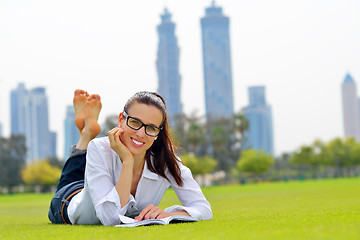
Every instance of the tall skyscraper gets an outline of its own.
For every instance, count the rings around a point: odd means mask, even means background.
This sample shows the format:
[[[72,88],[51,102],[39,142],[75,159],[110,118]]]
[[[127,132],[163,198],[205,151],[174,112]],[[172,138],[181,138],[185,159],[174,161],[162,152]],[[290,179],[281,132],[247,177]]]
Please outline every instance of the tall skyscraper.
[[[157,26],[157,30],[159,38],[158,46],[157,59],[156,63],[158,78],[158,92],[163,96],[165,100],[167,105],[167,109],[170,121],[170,125],[173,126],[175,125],[175,116],[182,113],[181,92],[181,77],[179,73],[179,49],[177,41],[177,37],[175,35],[175,24],[171,20],[171,15],[165,7],[164,12],[161,16],[161,23]]]
[[[55,156],[56,150],[56,146],[52,146],[52,143],[56,142],[56,134],[49,131],[48,108],[48,100],[45,92],[45,88],[40,87],[29,90],[26,89],[24,84],[20,83],[16,89],[11,91],[11,134],[17,135],[20,134],[24,135],[26,139],[26,144],[27,150],[26,161],[29,162],[38,159],[42,159]]]
[[[74,122],[75,120],[75,111],[73,106],[69,105],[66,109],[66,117],[64,121],[64,129],[65,133],[64,136],[65,140],[64,147],[64,160],[66,160],[67,159],[69,155],[69,151],[72,145],[75,145],[79,139],[80,135],[79,136],[79,131]]]
[[[205,92],[205,107],[207,120],[223,118],[231,118],[233,114],[233,100],[232,77],[230,42],[229,25],[229,18],[223,15],[221,7],[217,7],[213,1],[212,6],[207,8],[205,16],[201,19],[202,37],[203,65]]]
[[[272,113],[271,106],[266,103],[265,90],[265,86],[258,86],[254,87],[248,87],[249,95],[249,106],[245,107],[244,110],[245,116],[249,122],[249,129],[245,133],[245,137],[244,148],[250,148],[258,150],[262,150],[269,154],[274,154],[273,139],[273,132]]]
[[[28,100],[27,98],[28,92],[25,88],[25,86],[23,83],[19,83],[17,89],[11,91],[10,99],[11,107],[11,134],[18,135],[20,134],[25,135],[25,124],[26,124],[25,120],[26,112],[25,114],[26,108],[26,104],[25,104]]]
[[[347,74],[344,79],[342,86],[342,95],[343,113],[343,117],[345,137],[354,137],[358,141],[360,141],[360,124],[359,109],[357,93],[356,84],[350,74]]]

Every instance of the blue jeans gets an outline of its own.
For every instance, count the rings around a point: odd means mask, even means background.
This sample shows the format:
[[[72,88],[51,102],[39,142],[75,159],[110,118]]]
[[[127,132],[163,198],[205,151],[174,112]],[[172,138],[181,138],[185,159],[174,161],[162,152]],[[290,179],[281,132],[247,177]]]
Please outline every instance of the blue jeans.
[[[71,199],[74,196],[84,188],[84,177],[86,161],[86,151],[82,151],[74,154],[69,157],[64,166],[57,188],[56,192],[54,196],[51,201],[49,209],[48,217],[51,222],[57,224],[71,224],[67,214],[67,208]]]

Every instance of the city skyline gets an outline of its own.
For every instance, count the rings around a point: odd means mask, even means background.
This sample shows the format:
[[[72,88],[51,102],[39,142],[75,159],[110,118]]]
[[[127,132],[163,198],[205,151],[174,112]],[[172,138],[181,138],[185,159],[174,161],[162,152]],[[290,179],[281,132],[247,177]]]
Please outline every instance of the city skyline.
[[[49,1],[13,1],[0,2],[0,100],[0,115],[4,136],[10,134],[9,93],[22,81],[30,88],[38,86],[46,87],[49,98],[50,128],[59,133],[58,155],[63,155],[63,124],[67,105],[71,104],[74,90],[79,87],[102,96],[103,108],[99,118],[102,123],[108,115],[120,113],[127,99],[138,90],[157,90],[156,60],[157,34],[155,28],[160,23],[159,15],[166,6],[172,14],[172,20],[176,22],[178,42],[181,52],[180,57],[183,109],[186,114],[196,113],[203,117],[205,112],[201,43],[200,19],[204,16],[204,9],[211,4],[211,0],[190,2],[168,0],[165,5],[163,1],[139,1],[122,3],[111,0],[101,4],[87,1],[64,1],[60,3]],[[276,154],[292,151],[304,144],[309,144],[316,139],[327,141],[337,137],[344,137],[340,86],[347,72],[358,82],[360,78],[360,3],[356,1],[288,1],[282,0],[270,1],[254,1],[219,0],[215,2],[230,17],[231,49],[233,67],[234,111],[237,112],[248,103],[246,89],[251,85],[266,85],[268,102],[273,106],[274,124],[274,142]]]

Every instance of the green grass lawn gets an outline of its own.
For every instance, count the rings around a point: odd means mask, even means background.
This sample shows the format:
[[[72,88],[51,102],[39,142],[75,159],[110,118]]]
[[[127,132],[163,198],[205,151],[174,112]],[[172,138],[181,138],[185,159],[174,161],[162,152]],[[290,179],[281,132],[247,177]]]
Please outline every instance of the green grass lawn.
[[[121,228],[98,226],[84,226],[56,225],[50,224],[47,218],[48,207],[52,194],[17,194],[9,196],[0,196],[0,239],[131,239],[269,239],[360,239],[360,177],[352,179],[341,179],[314,181],[270,183],[208,187],[202,190],[212,205],[214,216],[212,220],[193,223],[175,224],[164,226],[152,226],[133,228]],[[163,208],[178,203],[176,195],[170,190],[165,195],[160,205]]]

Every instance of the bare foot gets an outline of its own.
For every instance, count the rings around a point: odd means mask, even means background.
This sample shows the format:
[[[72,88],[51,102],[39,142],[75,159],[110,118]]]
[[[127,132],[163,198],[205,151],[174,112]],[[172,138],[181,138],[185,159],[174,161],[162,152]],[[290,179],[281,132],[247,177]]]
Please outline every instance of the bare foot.
[[[101,131],[101,128],[97,121],[98,121],[99,114],[102,107],[101,101],[100,100],[100,96],[96,94],[93,94],[88,97],[87,98],[85,104],[85,126],[83,131],[85,131],[89,134],[88,136],[92,139],[96,137]]]
[[[102,106],[100,99],[100,96],[96,94],[90,95],[85,91],[81,90],[76,90],[74,95],[74,100],[73,100],[75,111],[75,123],[79,130],[80,134],[80,138],[76,146],[77,149],[87,149],[89,142],[97,136],[101,131],[101,126],[97,123],[99,114]]]
[[[86,91],[78,89],[74,91],[74,94],[73,103],[75,111],[75,123],[79,130],[81,132],[84,127],[85,123],[85,106],[86,100],[89,95]]]

